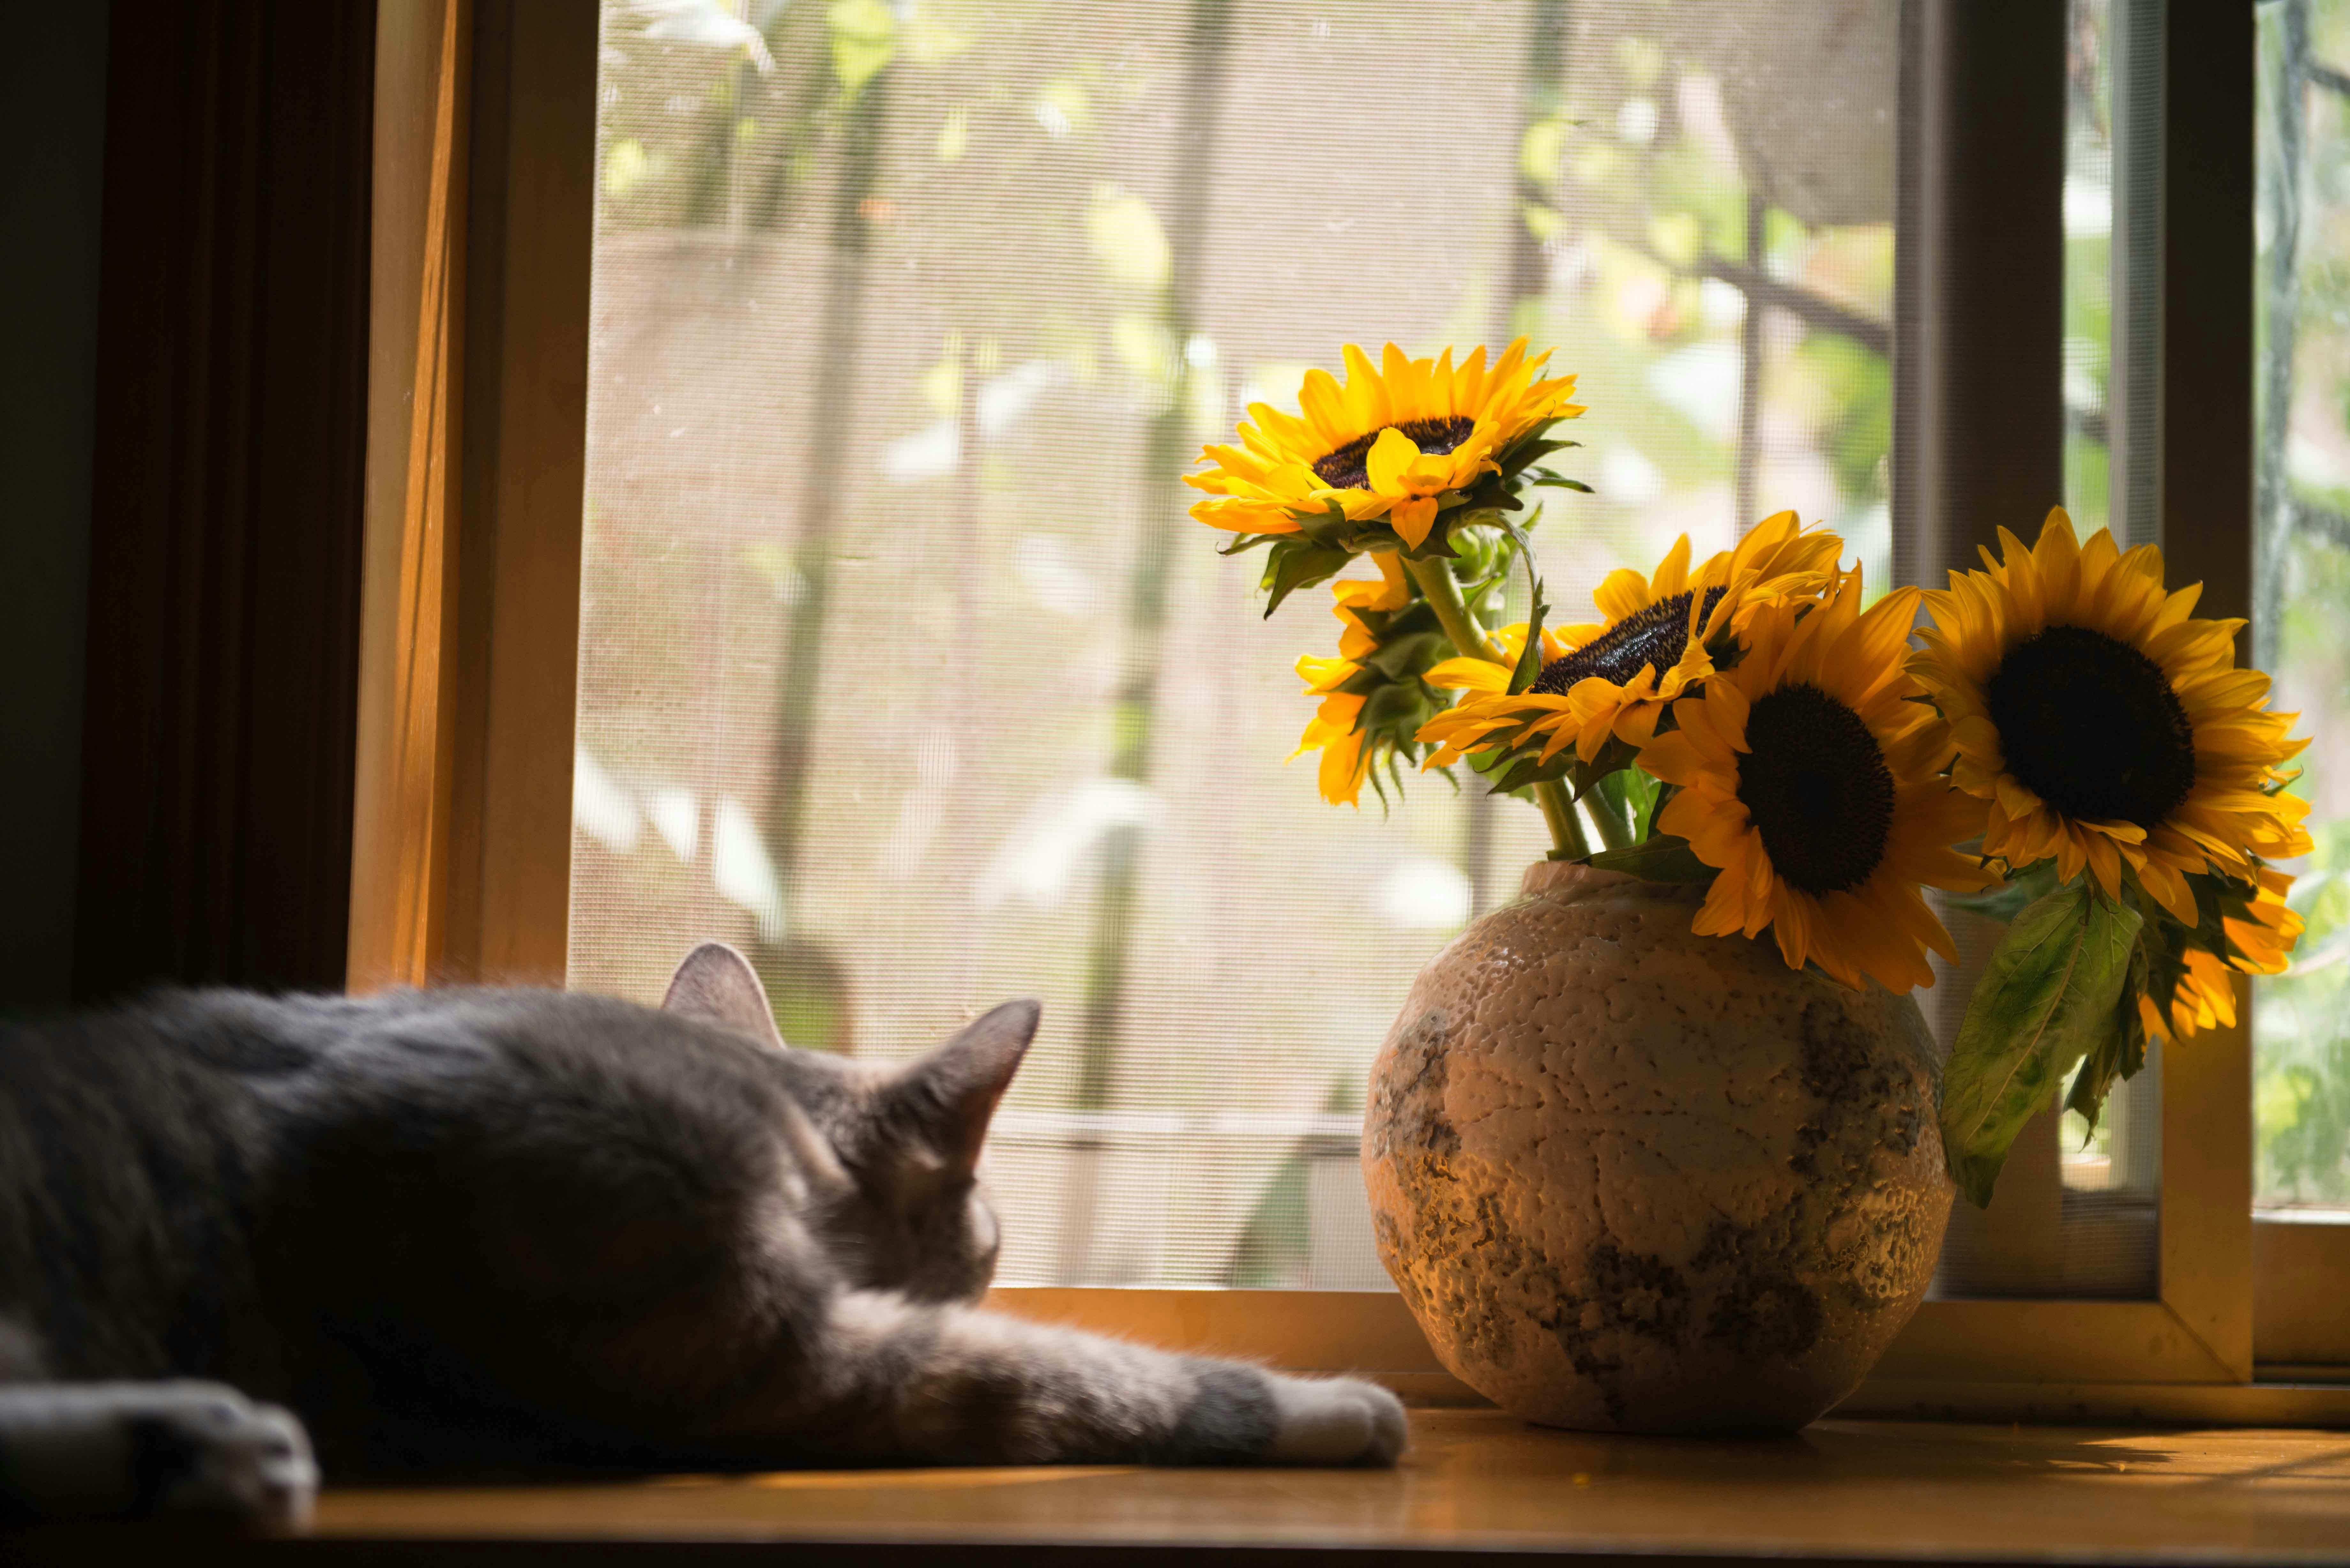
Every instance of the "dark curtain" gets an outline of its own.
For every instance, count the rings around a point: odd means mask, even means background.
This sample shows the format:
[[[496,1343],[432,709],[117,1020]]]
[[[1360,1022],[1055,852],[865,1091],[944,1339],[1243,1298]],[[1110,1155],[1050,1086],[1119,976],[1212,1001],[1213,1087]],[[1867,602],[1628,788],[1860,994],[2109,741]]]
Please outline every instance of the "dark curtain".
[[[218,981],[274,988],[340,986],[347,934],[362,524],[374,5],[307,0],[121,0],[112,7],[74,996],[88,1002],[160,982]]]

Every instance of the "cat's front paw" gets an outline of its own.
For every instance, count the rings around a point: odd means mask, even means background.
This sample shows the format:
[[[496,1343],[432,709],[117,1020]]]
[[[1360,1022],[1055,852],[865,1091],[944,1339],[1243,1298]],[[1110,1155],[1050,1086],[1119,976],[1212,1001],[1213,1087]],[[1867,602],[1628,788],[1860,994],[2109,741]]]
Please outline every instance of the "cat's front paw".
[[[1336,1466],[1387,1466],[1394,1464],[1409,1443],[1405,1408],[1393,1394],[1375,1384],[1354,1378],[1309,1379],[1267,1375],[1274,1404],[1275,1433],[1268,1458],[1278,1463]]]
[[[268,1526],[295,1526],[307,1520],[318,1479],[306,1434],[297,1420],[283,1409],[255,1404],[231,1387],[197,1382],[0,1386],[0,1513],[53,1519],[121,1518],[184,1512],[225,1515]]]
[[[276,1527],[297,1526],[308,1521],[319,1479],[307,1434],[297,1419],[283,1408],[253,1403],[229,1390],[190,1386],[182,1399],[167,1399],[136,1416],[140,1460],[168,1467],[158,1481],[156,1503],[162,1511],[222,1513]]]

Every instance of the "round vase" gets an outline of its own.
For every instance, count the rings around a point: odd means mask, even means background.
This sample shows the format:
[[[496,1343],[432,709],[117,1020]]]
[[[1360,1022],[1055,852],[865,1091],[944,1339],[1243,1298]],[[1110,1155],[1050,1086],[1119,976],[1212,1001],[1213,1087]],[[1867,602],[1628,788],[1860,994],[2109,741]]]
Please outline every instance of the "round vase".
[[[1950,1201],[1936,1116],[1937,1053],[1914,1001],[1788,969],[1772,941],[1694,935],[1691,890],[1562,863],[1532,867],[1520,900],[1478,919],[1419,974],[1373,1069],[1361,1151],[1380,1258],[1448,1370],[1503,1407],[1533,1422],[1594,1430],[1691,1432],[1793,1430],[1851,1392],[1915,1310],[1933,1274]]]

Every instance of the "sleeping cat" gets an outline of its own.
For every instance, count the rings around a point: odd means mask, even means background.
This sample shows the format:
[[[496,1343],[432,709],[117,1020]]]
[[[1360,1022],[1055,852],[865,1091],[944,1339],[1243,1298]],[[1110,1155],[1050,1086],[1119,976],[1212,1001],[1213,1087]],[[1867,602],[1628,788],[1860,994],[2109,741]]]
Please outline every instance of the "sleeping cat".
[[[1002,1005],[924,1057],[897,1069],[785,1048],[751,966],[730,948],[705,943],[681,965],[661,1011],[569,992],[482,990],[281,998],[223,992],[169,994],[108,1014],[0,1031],[0,1514],[91,1514],[189,1507],[296,1517],[315,1484],[306,1429],[328,1476],[567,1467],[701,1469],[817,1464],[1077,1462],[1388,1464],[1405,1444],[1403,1409],[1388,1391],[1355,1379],[1311,1380],[1157,1351],[977,1310],[997,1256],[997,1224],[972,1182],[984,1130],[1036,1027],[1035,1002]]]

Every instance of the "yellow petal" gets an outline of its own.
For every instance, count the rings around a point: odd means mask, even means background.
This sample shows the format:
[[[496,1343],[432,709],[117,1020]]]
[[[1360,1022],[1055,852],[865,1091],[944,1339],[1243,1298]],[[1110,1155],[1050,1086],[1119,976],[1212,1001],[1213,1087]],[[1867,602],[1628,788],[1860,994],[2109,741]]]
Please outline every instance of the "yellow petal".
[[[1409,545],[1416,548],[1424,542],[1438,514],[1439,504],[1435,497],[1415,497],[1396,502],[1389,514],[1390,520],[1397,532]]]
[[[1455,689],[1488,692],[1505,692],[1512,674],[1511,669],[1480,659],[1465,656],[1442,660],[1430,668],[1423,678],[1428,684],[1441,689]]]
[[[2079,546],[2068,517],[2060,506],[2050,511],[2032,556],[2043,586],[2045,615],[2053,621],[2069,617],[2074,607],[2077,591]]]
[[[1668,553],[1650,580],[1649,587],[1651,599],[1666,598],[1683,591],[1687,587],[1687,570],[1691,550],[1690,536],[1683,533]]]
[[[1344,393],[1331,373],[1317,367],[1307,371],[1300,390],[1301,410],[1318,434],[1326,451],[1336,449],[1363,433],[1362,430],[1350,428]]]
[[[1659,736],[1639,753],[1638,765],[1652,776],[1669,784],[1689,784],[1704,771],[1705,765],[1684,729]],[[1669,812],[1685,800],[1694,801],[1693,795],[1676,795],[1668,807]]]
[[[1381,379],[1360,347],[1349,343],[1341,349],[1348,377],[1343,393],[1347,419],[1359,434],[1394,422]]]
[[[1366,466],[1371,489],[1385,493],[1394,493],[1402,488],[1400,482],[1405,471],[1421,455],[1419,447],[1401,430],[1391,427],[1382,431],[1367,452]]]
[[[2150,859],[2138,871],[2139,881],[2148,893],[2181,923],[2192,928],[2198,924],[2198,911],[2190,888],[2179,871],[2171,866]]]
[[[1627,568],[1617,568],[1605,577],[1594,594],[1594,601],[1607,623],[1615,623],[1636,614],[1652,602],[1648,582],[1639,572]],[[1679,547],[1686,554],[1687,538],[1684,535]],[[1605,628],[1594,628],[1593,635]]]

